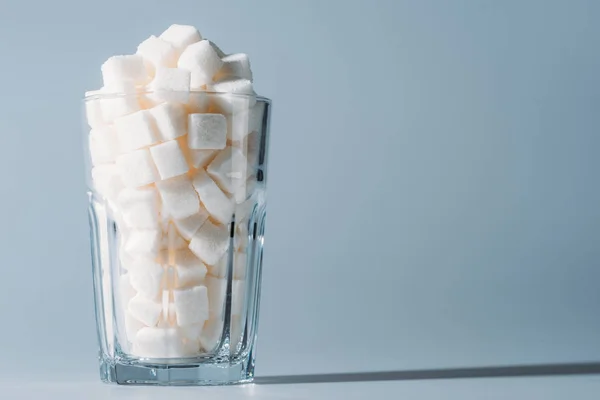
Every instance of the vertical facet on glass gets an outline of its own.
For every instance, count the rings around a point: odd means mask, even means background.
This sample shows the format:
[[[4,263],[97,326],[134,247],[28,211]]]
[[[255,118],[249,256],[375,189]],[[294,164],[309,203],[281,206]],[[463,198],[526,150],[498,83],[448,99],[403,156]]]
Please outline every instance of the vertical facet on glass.
[[[257,328],[266,198],[266,175],[270,102],[264,98],[245,95],[192,92],[185,99],[156,104],[151,93],[88,96],[85,100],[86,120],[85,136],[95,307],[98,332],[101,379],[107,382],[166,385],[227,384],[251,381],[254,369],[254,349]],[[97,114],[107,110],[113,115],[124,114],[105,124]]]

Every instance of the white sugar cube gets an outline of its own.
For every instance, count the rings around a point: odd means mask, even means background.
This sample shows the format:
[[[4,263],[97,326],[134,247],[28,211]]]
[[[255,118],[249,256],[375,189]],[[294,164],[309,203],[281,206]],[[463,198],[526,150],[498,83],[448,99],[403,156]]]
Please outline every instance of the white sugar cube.
[[[163,181],[161,181],[156,184],[162,199],[164,207],[171,216],[176,219],[183,219],[193,215],[200,211],[200,203],[196,192],[191,182],[187,176],[182,176]]]
[[[166,41],[171,43],[178,51],[180,53],[188,46],[194,43],[199,42],[202,38],[200,33],[194,26],[185,25],[173,24],[163,32],[160,36],[160,38]]]
[[[149,112],[155,120],[156,126],[161,140],[165,141],[175,139],[186,134],[187,128],[187,112],[183,104],[170,102],[160,104],[150,109]]]
[[[125,311],[124,320],[126,335],[126,337],[129,342],[134,342],[137,332],[141,329],[145,327],[144,323],[138,320],[127,310]]]
[[[119,194],[118,201],[119,206],[123,209],[127,208],[131,208],[142,203],[150,203],[154,206],[158,207],[159,200],[158,195],[155,189],[150,187],[145,187],[141,188],[126,188]]]
[[[208,319],[209,313],[209,305],[208,292],[206,286],[201,285],[186,289],[174,289],[173,292],[177,323],[180,326],[184,326],[199,323]]]
[[[188,116],[188,145],[190,149],[209,150],[216,150],[225,148],[227,137],[227,123],[225,117],[220,114],[199,114],[195,113]]]
[[[124,95],[122,91],[116,91],[112,93],[122,93],[120,94],[107,96],[99,100],[103,117],[106,124],[114,122],[117,119],[123,116],[128,115],[141,110],[141,105],[139,95],[129,93]]]
[[[138,332],[133,343],[132,353],[137,356],[147,358],[172,358],[185,357],[194,355],[194,349],[189,347],[185,342],[185,337],[182,330],[178,328],[167,327],[163,328],[151,327],[145,327]]]
[[[180,68],[170,68],[158,67],[154,78],[147,88],[153,93],[147,94],[149,98],[157,103],[164,102],[175,102],[186,103],[188,102],[190,87],[190,71]]]
[[[103,78],[105,88],[110,88],[111,86],[120,85],[124,82],[128,81],[132,82],[136,85],[143,85],[148,81],[148,76],[143,57],[138,55],[111,56],[101,67]]]
[[[196,168],[204,168],[209,165],[209,164],[215,157],[219,152],[218,150],[189,150],[192,165]]]
[[[201,73],[204,77],[206,83],[210,83],[213,77],[221,68],[223,64],[219,56],[208,40],[202,40],[188,46],[182,53],[178,61],[178,67],[192,71],[193,70]]]
[[[255,95],[255,94],[251,80],[245,79],[232,78],[213,83],[210,87],[214,92],[223,93],[243,94],[250,95]]]
[[[151,187],[146,187],[142,188],[126,188],[119,193],[118,202],[123,219],[128,228],[147,229],[157,229],[160,222],[160,203],[157,191]]]
[[[124,238],[124,251],[134,257],[139,255],[148,256],[153,256],[157,255],[160,248],[161,238],[161,230],[143,229],[133,229],[128,231]]]
[[[207,174],[205,171],[200,169],[197,173],[193,180],[193,185],[199,196],[202,203],[206,209],[215,219],[224,224],[228,224],[231,220],[233,213],[234,205],[234,201],[226,195],[223,192]]]
[[[207,269],[204,263],[193,254],[188,248],[174,252],[174,263],[176,275],[175,282],[175,288],[182,288],[201,284],[207,272]]]
[[[162,304],[139,294],[130,300],[128,306],[128,310],[134,318],[148,326],[156,326],[159,320],[162,310]]]
[[[193,236],[190,242],[189,247],[192,252],[208,265],[213,265],[219,261],[227,251],[229,247],[229,233],[227,227],[224,225],[215,225],[209,220],[204,223]]]
[[[245,186],[247,176],[247,160],[240,148],[228,146],[215,157],[208,167],[207,171],[217,184],[227,192],[233,194],[238,187]]]
[[[140,295],[150,299],[156,300],[161,292],[163,279],[165,275],[164,269],[161,265],[154,262],[149,262],[145,263],[137,263],[136,267],[132,268],[128,273],[130,276],[130,281],[131,285],[138,293]]]
[[[247,54],[241,53],[235,53],[237,54],[232,54],[222,57],[223,65],[215,77],[216,82],[217,81],[234,78],[252,81],[253,79],[249,58]]]
[[[89,146],[91,158],[93,165],[110,163],[114,163],[116,154],[118,150],[118,145],[115,128],[109,125],[91,130],[89,136]]]
[[[137,54],[141,55],[147,62],[151,63],[153,68],[162,67],[176,67],[178,55],[178,51],[171,43],[167,41],[152,35],[138,46],[137,50]]]
[[[91,174],[94,187],[100,195],[112,201],[116,200],[120,192],[124,188],[124,184],[120,174],[120,171],[115,164],[106,164],[92,167]]]
[[[139,149],[156,143],[160,140],[154,120],[151,114],[148,110],[141,110],[119,118],[114,121],[120,149],[123,153]]]
[[[172,140],[150,147],[150,152],[156,166],[161,179],[164,180],[184,174],[189,170],[186,160],[183,153],[176,140]]]
[[[116,164],[119,170],[120,175],[126,186],[133,187],[137,187],[142,186],[156,182],[159,178],[158,173],[151,157],[150,152],[146,149],[142,149],[121,155],[116,158]]]
[[[207,211],[201,205],[199,212],[192,215],[184,219],[176,219],[173,221],[176,227],[179,232],[186,240],[190,240],[203,223],[207,220],[209,215]]]

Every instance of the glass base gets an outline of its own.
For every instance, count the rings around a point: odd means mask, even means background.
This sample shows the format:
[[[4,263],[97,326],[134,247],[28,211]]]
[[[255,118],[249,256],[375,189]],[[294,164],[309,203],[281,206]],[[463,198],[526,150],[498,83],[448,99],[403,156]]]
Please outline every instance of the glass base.
[[[186,386],[232,385],[252,382],[254,375],[254,363],[252,358],[250,354],[245,358],[236,362],[210,363],[164,364],[138,361],[134,363],[127,361],[100,359],[100,377],[103,382],[124,385]]]

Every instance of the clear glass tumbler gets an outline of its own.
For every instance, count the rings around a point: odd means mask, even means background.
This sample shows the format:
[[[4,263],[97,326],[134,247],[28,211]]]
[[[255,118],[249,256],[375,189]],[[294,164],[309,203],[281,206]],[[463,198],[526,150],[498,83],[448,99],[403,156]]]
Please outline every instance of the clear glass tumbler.
[[[270,101],[260,96],[199,92],[144,92],[113,94],[89,93],[85,99],[85,146],[95,306],[99,347],[100,376],[103,381],[121,384],[176,385],[216,385],[248,382],[253,380],[265,218]]]

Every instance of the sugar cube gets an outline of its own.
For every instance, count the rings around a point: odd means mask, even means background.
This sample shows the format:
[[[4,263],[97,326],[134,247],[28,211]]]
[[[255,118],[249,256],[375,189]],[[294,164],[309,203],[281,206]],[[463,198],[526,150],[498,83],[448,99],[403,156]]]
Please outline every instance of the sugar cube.
[[[159,179],[158,173],[151,157],[150,152],[146,149],[142,149],[121,155],[116,158],[116,164],[123,182],[130,187],[138,187],[153,183]]]
[[[94,187],[100,195],[112,201],[116,199],[120,191],[125,187],[117,165],[113,164],[102,164],[104,165],[99,165],[92,168],[91,173]]]
[[[137,85],[143,85],[148,81],[148,76],[143,57],[138,55],[111,56],[101,67],[104,84],[105,88],[109,88],[113,85],[121,85],[123,82],[130,81]]]
[[[171,43],[167,41],[152,35],[138,46],[137,50],[137,54],[141,55],[145,60],[151,64],[153,68],[162,67],[176,67],[178,55],[178,51]]]
[[[251,95],[255,95],[254,89],[251,81],[247,79],[240,79],[235,77],[216,82],[209,86],[214,92],[223,93],[244,94]]]
[[[234,201],[225,194],[208,175],[205,171],[200,169],[197,172],[193,180],[193,185],[199,196],[202,203],[206,209],[215,219],[224,224],[228,224],[231,220],[233,213],[234,205]]]
[[[161,292],[161,287],[164,275],[165,274],[164,269],[161,265],[154,262],[149,262],[145,263],[139,263],[129,271],[131,285],[138,293],[140,295],[153,300],[158,299],[158,296]]]
[[[170,42],[177,50],[180,53],[188,46],[194,43],[199,42],[202,38],[200,33],[195,27],[186,25],[173,24],[163,32],[160,36],[161,39],[165,41]]]
[[[149,112],[154,119],[160,137],[162,141],[172,140],[185,135],[187,130],[187,113],[183,104],[179,103],[167,102],[158,105],[150,109]]]
[[[188,116],[188,145],[190,149],[213,150],[223,149],[226,145],[227,135],[227,123],[225,117],[220,114],[211,114],[213,113],[201,114],[195,113]]]
[[[241,53],[235,53],[237,54],[232,54],[222,57],[223,65],[216,75],[214,80],[217,81],[234,78],[252,81],[253,79],[249,58],[247,54]]]
[[[124,251],[134,257],[139,255],[152,256],[157,255],[160,248],[161,238],[161,231],[152,229],[136,229],[134,230],[129,230],[125,236],[124,247]]]
[[[150,147],[150,152],[156,166],[161,179],[164,180],[184,174],[189,170],[186,160],[183,153],[176,140],[172,140]]]
[[[89,146],[91,158],[93,165],[110,163],[114,163],[116,154],[118,149],[115,127],[109,125],[91,130],[89,136]]]
[[[196,192],[191,182],[187,176],[182,176],[163,181],[161,181],[156,184],[165,208],[172,217],[176,219],[184,219],[200,211],[200,203]]]
[[[192,165],[196,168],[204,168],[209,165],[209,164],[216,156],[220,152],[217,150],[189,150]]]
[[[186,240],[190,240],[203,223],[207,220],[209,215],[202,205],[199,212],[192,215],[186,218],[182,219],[176,219],[173,221],[176,227],[179,232]]]
[[[174,284],[176,288],[182,288],[197,285],[202,283],[207,271],[205,264],[193,254],[188,248],[174,252],[174,263],[176,275]]]
[[[156,229],[160,222],[160,203],[157,191],[151,187],[145,187],[141,188],[126,188],[119,193],[118,202],[123,219],[127,227],[141,229]]]
[[[213,265],[219,261],[227,251],[229,247],[229,233],[227,227],[224,225],[215,225],[209,220],[204,223],[193,236],[190,242],[189,247],[192,252],[208,265]]]
[[[116,130],[117,137],[119,142],[120,151],[124,153],[139,149],[156,143],[160,140],[154,120],[151,114],[148,110],[141,110],[119,118],[114,121]]]
[[[191,44],[185,48],[178,61],[178,67],[181,68],[198,71],[204,76],[205,83],[210,83],[213,77],[221,68],[223,64],[219,56],[208,40],[201,40],[201,41]]]
[[[209,313],[209,303],[208,292],[206,286],[201,285],[186,289],[174,289],[173,292],[177,323],[180,326],[184,326],[199,323],[208,319]]]
[[[99,100],[102,114],[105,124],[112,123],[117,119],[123,116],[128,115],[141,110],[140,97],[136,94],[123,94],[123,92],[117,92],[121,94],[108,95]]]
[[[134,318],[148,326],[156,326],[159,320],[162,311],[162,307],[160,303],[152,300],[137,293],[130,301],[128,305],[128,310]]]
[[[240,186],[245,186],[247,176],[247,160],[240,148],[228,146],[216,156],[207,169],[209,174],[219,186],[232,195]]]
[[[173,68],[157,67],[155,76],[151,83],[148,85],[148,89],[153,92],[146,95],[152,100],[157,103],[164,102],[175,102],[186,103],[188,102],[190,87],[190,80],[191,78],[190,71],[180,68]]]

